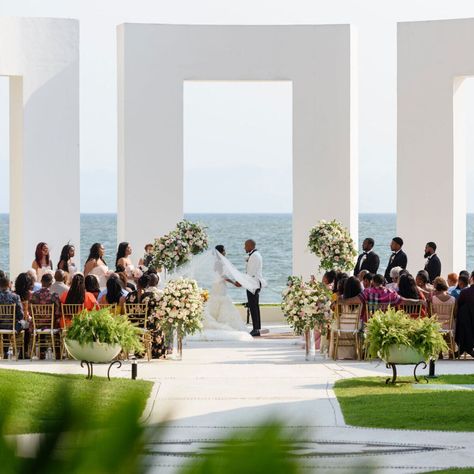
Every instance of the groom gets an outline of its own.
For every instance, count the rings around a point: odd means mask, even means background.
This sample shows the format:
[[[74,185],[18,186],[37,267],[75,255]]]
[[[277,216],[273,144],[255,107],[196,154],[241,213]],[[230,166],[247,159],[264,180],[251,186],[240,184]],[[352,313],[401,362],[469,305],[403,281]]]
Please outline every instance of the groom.
[[[261,324],[259,301],[259,294],[261,289],[265,284],[262,274],[262,257],[256,248],[256,242],[250,239],[245,242],[245,250],[248,255],[247,259],[246,270],[247,275],[258,282],[259,288],[253,293],[247,290],[248,307],[252,318],[253,329],[250,333],[251,336],[260,336]],[[240,283],[236,283],[236,286],[240,287]]]

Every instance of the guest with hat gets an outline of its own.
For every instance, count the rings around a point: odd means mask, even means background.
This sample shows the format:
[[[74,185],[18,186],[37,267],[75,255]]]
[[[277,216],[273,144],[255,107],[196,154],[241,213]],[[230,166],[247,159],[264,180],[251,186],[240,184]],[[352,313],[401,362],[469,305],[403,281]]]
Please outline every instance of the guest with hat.
[[[396,267],[400,267],[403,269],[407,269],[407,256],[402,249],[403,245],[403,239],[399,237],[394,237],[391,242],[390,246],[392,253],[387,266],[384,277],[388,283],[392,283],[392,279],[390,275],[392,268]]]

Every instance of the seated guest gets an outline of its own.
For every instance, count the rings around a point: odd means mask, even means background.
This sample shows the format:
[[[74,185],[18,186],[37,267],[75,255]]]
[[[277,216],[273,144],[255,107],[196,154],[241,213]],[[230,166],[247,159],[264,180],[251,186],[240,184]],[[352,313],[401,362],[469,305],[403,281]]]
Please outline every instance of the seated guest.
[[[387,288],[393,291],[398,292],[398,284],[400,273],[403,270],[402,267],[397,266],[397,267],[392,268],[390,272],[390,277],[392,281],[392,282],[387,284],[386,287]]]
[[[99,300],[99,304],[116,304],[120,309],[120,313],[124,312],[123,311],[123,305],[125,301],[125,297],[123,294],[123,290],[121,285],[120,285],[118,276],[115,273],[108,278],[106,287],[107,291],[105,294],[103,294]]]
[[[370,273],[366,273],[363,278],[362,282],[363,288],[364,289],[371,287],[374,275]]]
[[[33,282],[33,286],[32,291],[37,291],[41,289],[41,284],[37,279],[37,274],[35,270],[34,269],[30,269],[25,272],[30,276],[30,277]]]
[[[10,280],[6,274],[2,271],[3,275],[0,275],[0,305],[8,305],[12,304],[15,305],[15,317],[16,323],[15,328],[18,332],[22,329],[22,325],[21,321],[23,321],[24,317],[23,309],[20,298],[19,296],[11,291],[11,284]],[[11,327],[6,327],[0,326],[0,329],[11,329]]]
[[[457,302],[455,339],[459,349],[459,355],[466,353],[474,357],[474,272],[471,273],[469,282],[471,286],[465,288],[461,291]]]
[[[454,297],[448,294],[448,286],[446,281],[441,277],[437,277],[433,282],[434,290],[432,294],[431,303],[438,305],[447,304],[447,305],[451,304],[455,304],[456,300]]]
[[[430,283],[428,272],[425,270],[421,270],[417,273],[416,278],[416,284],[421,292],[422,292],[425,298],[428,302],[431,298],[431,293],[432,293],[434,289],[432,285]]]
[[[455,273],[449,273],[447,276],[448,292],[456,287],[458,282],[458,275]]]
[[[150,280],[150,276],[148,274],[144,274],[137,280],[137,290],[129,292],[125,298],[126,303],[141,303],[142,297],[146,289],[148,288]]]
[[[348,277],[348,274],[343,272],[337,271],[333,283],[333,301],[337,301],[338,297],[343,295],[343,290],[345,281]]]
[[[365,269],[363,270],[362,270],[356,275],[360,283],[361,282],[362,282],[366,274],[371,273],[367,270]]]
[[[458,299],[461,292],[461,291],[469,286],[469,278],[464,275],[465,274],[460,274],[458,278],[458,283],[454,289],[447,290],[449,291],[447,292],[457,300]]]
[[[31,304],[54,304],[54,311],[57,323],[59,323],[60,311],[60,302],[58,294],[51,291],[53,280],[51,273],[44,273],[41,279],[42,288],[38,291],[34,292],[31,298]]]
[[[65,282],[66,277],[66,273],[62,270],[57,269],[55,273],[54,278],[54,282],[51,287],[51,292],[56,293],[60,298],[63,293],[68,291],[69,287]]]
[[[68,292],[63,293],[60,299],[61,303],[68,304],[83,304],[85,308],[90,311],[97,307],[97,301],[94,295],[86,290],[85,285],[85,279],[83,275],[77,272],[72,279],[71,286]]]
[[[85,287],[86,291],[92,294],[93,294],[97,301],[98,300],[99,300],[101,291],[99,286],[99,282],[98,278],[94,275],[90,274],[85,277]]]
[[[111,278],[115,278],[121,287],[121,296],[122,296],[126,297],[129,292],[127,287],[126,286],[126,278],[124,281],[120,274],[121,273],[112,273],[108,276],[107,281]],[[99,301],[108,293],[107,286],[102,290],[101,290],[97,298],[97,301]]]
[[[361,294],[362,290],[361,284],[358,278],[354,276],[347,278],[344,283],[343,294],[343,300],[346,300],[357,296]]]
[[[330,270],[325,272],[322,278],[322,282],[327,288],[332,290],[333,288],[334,281],[336,276],[336,272],[334,270]]]
[[[424,294],[417,285],[415,280],[411,274],[402,274],[399,279],[399,288],[398,293],[404,300],[408,300],[413,303],[416,302],[421,301],[425,303],[426,299]],[[421,311],[421,316],[426,316],[426,309],[424,305]],[[418,314],[414,314],[414,316],[418,316]]]
[[[160,279],[157,273],[151,272],[149,274],[149,285],[147,289],[147,291],[152,292],[161,298],[163,291],[159,288],[160,280]]]
[[[17,277],[14,285],[16,294],[20,299],[22,305],[25,323],[31,321],[31,316],[29,310],[29,305],[32,295],[34,288],[34,282],[33,277],[30,273],[26,272],[24,273],[20,273]]]

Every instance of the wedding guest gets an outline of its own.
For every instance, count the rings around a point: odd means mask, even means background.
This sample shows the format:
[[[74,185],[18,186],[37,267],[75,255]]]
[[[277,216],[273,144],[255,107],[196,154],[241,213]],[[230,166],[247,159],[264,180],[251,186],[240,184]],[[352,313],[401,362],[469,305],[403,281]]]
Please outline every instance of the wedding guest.
[[[101,291],[99,285],[99,283],[98,278],[94,275],[90,274],[85,277],[85,287],[86,291],[92,294],[93,294],[97,301],[98,299],[99,301],[99,295]]]
[[[103,289],[106,287],[106,283],[109,272],[107,265],[104,258],[105,253],[105,249],[103,245],[99,243],[94,243],[90,249],[89,255],[86,261],[84,269],[84,276],[91,274],[95,275],[98,279],[100,288]]]
[[[332,287],[333,295],[333,301],[337,300],[339,295],[342,295],[344,282],[341,285],[341,280],[343,280],[347,279],[349,275],[347,273],[338,271],[335,274],[333,282],[333,289]]]
[[[146,244],[144,248],[145,252],[144,256],[139,260],[138,266],[141,267],[146,267],[148,268],[151,264],[153,257],[152,253],[154,248],[153,244],[149,243],[147,244]]]
[[[397,266],[403,268],[401,269],[406,269],[407,265],[407,256],[402,249],[404,243],[402,238],[398,237],[394,237],[391,242],[390,246],[392,253],[390,258],[384,275],[387,282],[391,284],[392,280],[390,274],[391,269]]]
[[[75,251],[75,247],[69,243],[63,246],[57,268],[63,271],[68,273],[71,279],[77,271],[76,265],[74,261]]]
[[[51,273],[44,273],[41,279],[42,288],[32,294],[31,299],[31,304],[53,304],[56,321],[59,326],[60,308],[60,302],[58,294],[52,291],[53,277]]]
[[[429,278],[429,283],[433,282],[435,278],[441,275],[441,262],[439,258],[436,253],[437,245],[433,242],[428,242],[425,247],[425,251],[424,258],[426,258],[426,263],[424,269],[428,274]]]
[[[374,275],[370,273],[366,273],[364,276],[362,281],[363,289],[370,288],[372,285],[372,283]]]
[[[438,305],[442,305],[446,304],[447,305],[451,304],[454,305],[456,301],[454,297],[448,294],[448,286],[446,280],[441,277],[437,277],[433,282],[434,290],[432,296],[431,303]]]
[[[362,246],[363,253],[361,253],[358,257],[356,265],[354,269],[354,275],[357,277],[360,271],[365,269],[371,273],[376,274],[378,270],[380,263],[380,259],[378,255],[373,251],[374,243],[374,239],[369,237],[364,239]]]
[[[455,273],[449,273],[447,276],[448,292],[456,287],[458,282],[458,275]]]
[[[395,267],[391,269],[390,273],[390,277],[392,281],[392,282],[387,284],[386,287],[391,290],[397,292],[398,292],[398,283],[400,275],[400,273],[403,269],[400,267]]]
[[[126,303],[141,303],[142,296],[145,290],[149,285],[150,280],[150,276],[148,274],[144,274],[137,280],[137,289],[129,293],[126,297]]]
[[[97,301],[94,295],[86,290],[85,285],[85,279],[83,275],[77,272],[73,277],[69,291],[65,293],[63,293],[60,299],[61,303],[68,304],[83,304],[85,308],[90,311],[97,307]]]
[[[362,290],[361,284],[359,280],[356,276],[352,276],[348,278],[347,278],[344,283],[343,294],[343,298],[344,300],[352,298],[357,296],[361,294]]]
[[[358,271],[360,272],[356,275],[359,281],[362,282],[366,274],[371,273],[367,270],[365,269],[360,271]]]
[[[434,287],[430,284],[429,279],[429,275],[427,271],[425,270],[421,270],[417,273],[416,278],[416,284],[425,297],[426,300],[430,301],[431,297],[431,292],[432,294]]]
[[[11,283],[9,277],[2,271],[3,275],[0,275],[0,305],[6,305],[11,304],[15,305],[15,318],[16,322],[15,329],[19,332],[22,328],[21,322],[24,318],[23,307],[19,296],[11,291]],[[6,327],[0,323],[0,329],[11,329],[11,327]]]
[[[32,263],[32,267],[36,272],[37,276],[37,280],[40,280],[45,270],[52,270],[53,268],[52,262],[50,257],[49,248],[45,242],[41,242],[37,244],[35,252],[35,258]]]
[[[458,299],[461,292],[461,291],[469,286],[469,278],[467,278],[465,274],[460,274],[458,278],[458,281],[457,286],[453,289],[448,290],[448,293],[452,296],[457,300]]]
[[[120,285],[118,276],[114,274],[115,275],[111,275],[107,281],[107,292],[100,297],[99,302],[101,304],[116,304],[119,309],[120,309],[120,313],[123,313],[123,306],[125,302],[125,297],[123,294],[123,290],[121,285]]]
[[[322,278],[322,282],[327,288],[332,290],[333,288],[334,281],[336,276],[336,272],[334,270],[330,270],[325,272]]]
[[[462,290],[457,301],[456,321],[455,340],[458,346],[459,356],[466,352],[474,358],[474,272],[471,273],[469,281],[470,286]]]
[[[51,287],[51,291],[61,297],[61,295],[69,290],[69,286],[65,283],[66,276],[66,272],[62,270],[58,269],[55,273],[54,278],[54,282]]]
[[[121,294],[124,298],[128,295],[129,291],[126,285],[127,285],[127,281],[125,275],[121,273],[110,273],[107,279],[107,283],[110,278],[114,278],[117,281],[121,288]],[[97,297],[97,301],[100,301],[106,295],[108,291],[107,286],[105,288],[101,290]]]
[[[22,326],[24,330],[24,355],[28,354],[29,343],[31,335],[30,329],[31,317],[29,305],[30,303],[34,288],[34,276],[36,273],[33,269],[31,274],[31,272],[20,273],[17,277],[14,284],[15,290],[15,294],[19,297],[22,307]]]
[[[33,282],[33,285],[32,292],[37,291],[40,289],[41,289],[41,285],[37,280],[37,272],[33,269],[28,269],[26,272],[30,277]]]
[[[119,265],[123,267],[126,272],[129,268],[133,269],[133,265],[130,256],[132,253],[132,248],[128,242],[121,242],[118,247],[115,264],[117,269]]]
[[[122,288],[127,292],[136,290],[136,286],[134,282],[129,279],[122,265],[118,265],[115,274],[119,277]]]

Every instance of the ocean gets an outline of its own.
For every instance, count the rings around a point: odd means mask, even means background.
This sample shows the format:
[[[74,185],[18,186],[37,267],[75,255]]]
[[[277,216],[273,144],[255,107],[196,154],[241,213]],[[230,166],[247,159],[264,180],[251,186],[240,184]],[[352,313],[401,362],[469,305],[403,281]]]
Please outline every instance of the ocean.
[[[228,258],[242,271],[245,266],[245,254],[243,250],[243,243],[248,238],[252,238],[256,241],[264,259],[264,274],[269,286],[261,292],[261,301],[267,303],[279,302],[281,293],[291,272],[292,262],[292,221],[291,214],[186,214],[187,219],[200,222],[207,226],[211,245],[223,244],[226,248]],[[93,242],[102,242],[106,250],[106,261],[112,264],[115,259],[116,245],[116,214],[81,214],[81,267]],[[396,214],[359,214],[359,242],[368,235],[376,240],[376,250],[381,259],[380,272],[384,270],[390,254],[388,243],[395,234]],[[0,269],[8,270],[8,214],[0,214]],[[467,214],[467,270],[474,270],[474,214]],[[245,301],[245,291],[232,288],[228,291],[235,302]],[[134,259],[138,260],[141,255],[141,249],[134,249]],[[55,265],[59,256],[55,251],[53,258]],[[34,256],[34,249],[31,250],[32,260]]]

